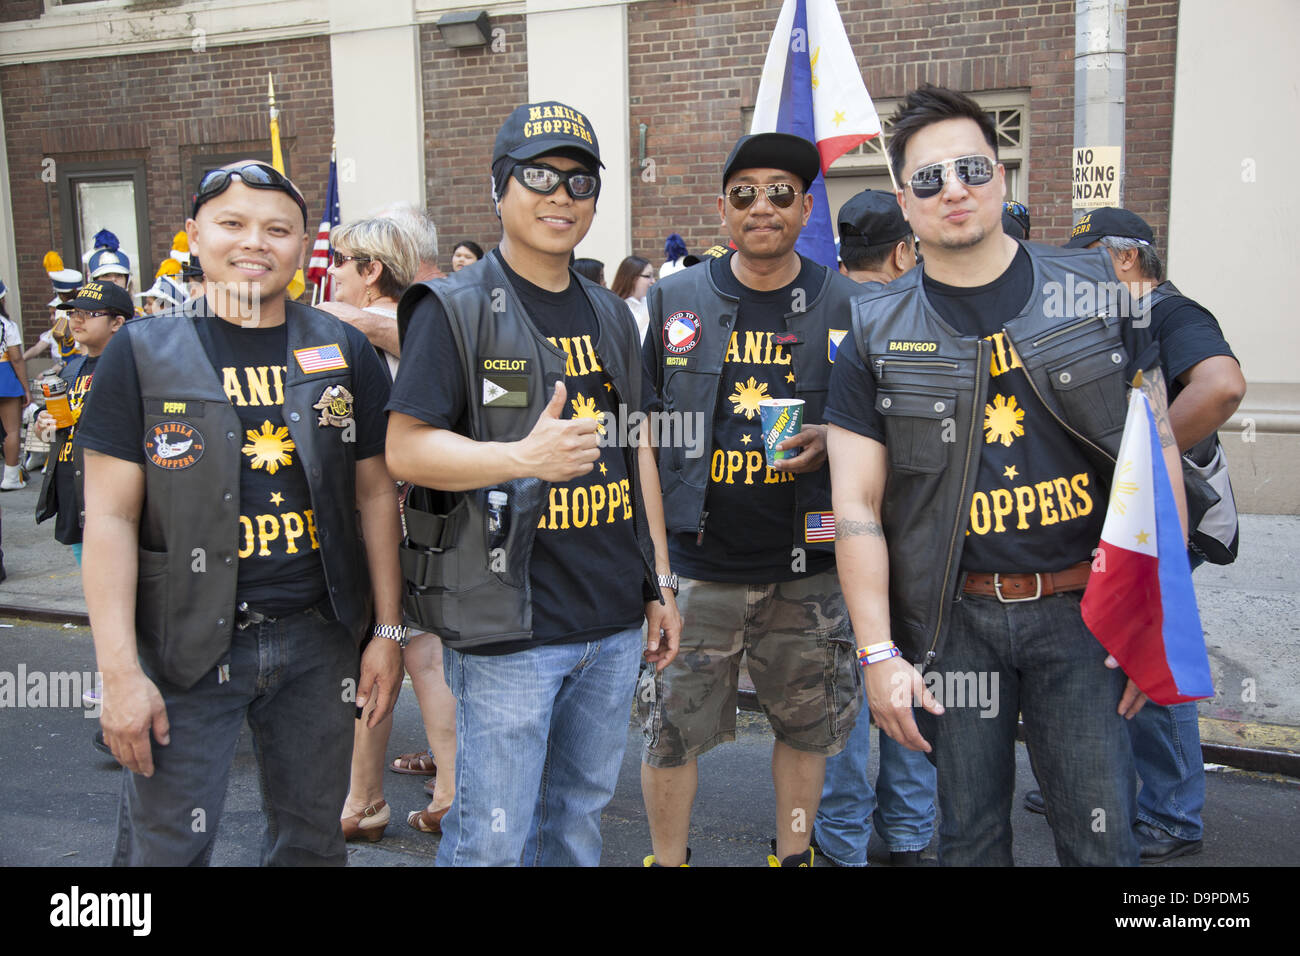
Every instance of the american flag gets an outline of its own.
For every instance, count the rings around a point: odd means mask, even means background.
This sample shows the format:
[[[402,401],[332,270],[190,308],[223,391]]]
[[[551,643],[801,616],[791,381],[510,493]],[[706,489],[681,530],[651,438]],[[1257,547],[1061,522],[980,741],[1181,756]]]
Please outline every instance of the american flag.
[[[833,511],[805,513],[805,539],[806,543],[835,540],[835,520]]]
[[[332,151],[329,172],[329,180],[325,208],[309,263],[307,275],[307,281],[315,285],[314,301],[318,302],[327,301],[332,297],[333,281],[327,272],[331,258],[330,235],[331,229],[341,223],[337,173],[336,155]]]
[[[308,373],[344,369],[348,367],[339,347],[336,343],[328,345],[294,350],[294,355],[303,372]]]

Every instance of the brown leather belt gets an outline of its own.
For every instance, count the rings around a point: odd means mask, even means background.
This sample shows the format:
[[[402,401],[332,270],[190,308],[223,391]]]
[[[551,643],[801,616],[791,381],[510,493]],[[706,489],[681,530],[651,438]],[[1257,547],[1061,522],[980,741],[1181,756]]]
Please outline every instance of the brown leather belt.
[[[1082,590],[1086,587],[1091,569],[1091,562],[1084,561],[1058,572],[1044,573],[1017,573],[1005,574],[969,573],[962,588],[964,593],[996,597],[1001,603],[1014,603],[1034,600],[1057,593]]]

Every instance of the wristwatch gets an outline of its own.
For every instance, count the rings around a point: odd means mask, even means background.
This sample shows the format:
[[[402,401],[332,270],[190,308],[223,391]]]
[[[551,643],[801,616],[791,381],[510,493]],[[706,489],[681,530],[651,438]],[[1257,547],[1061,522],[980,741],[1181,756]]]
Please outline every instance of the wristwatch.
[[[671,589],[675,596],[679,591],[679,581],[677,573],[671,573],[667,575],[657,575],[657,583],[660,588],[664,588]]]
[[[394,641],[398,644],[400,648],[405,649],[409,642],[407,626],[401,625],[375,625],[372,632],[372,637],[379,637],[389,639]]]

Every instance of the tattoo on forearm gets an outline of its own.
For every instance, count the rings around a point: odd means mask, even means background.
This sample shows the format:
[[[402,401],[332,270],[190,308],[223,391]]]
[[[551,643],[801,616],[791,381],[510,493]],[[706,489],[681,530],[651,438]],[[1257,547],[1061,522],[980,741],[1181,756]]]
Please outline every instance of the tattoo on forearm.
[[[1142,390],[1146,395],[1151,406],[1162,448],[1177,445],[1169,418],[1166,386],[1161,368],[1154,368],[1143,373]]]
[[[838,521],[836,527],[838,536],[843,537],[867,535],[875,537],[884,538],[883,528],[878,523],[870,521],[864,522],[849,520]]]

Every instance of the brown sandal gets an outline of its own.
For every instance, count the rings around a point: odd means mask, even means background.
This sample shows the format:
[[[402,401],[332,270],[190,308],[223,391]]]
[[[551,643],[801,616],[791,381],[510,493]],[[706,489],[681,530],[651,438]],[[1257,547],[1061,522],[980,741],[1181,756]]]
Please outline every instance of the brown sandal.
[[[406,775],[436,776],[437,768],[431,751],[404,754],[394,759],[388,768],[393,772]]]
[[[412,811],[408,814],[407,822],[410,827],[424,833],[435,834],[441,834],[441,821],[450,808],[450,805],[437,811],[424,810],[420,811]]]

